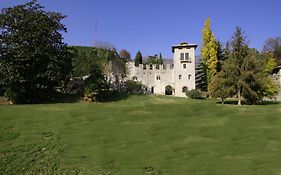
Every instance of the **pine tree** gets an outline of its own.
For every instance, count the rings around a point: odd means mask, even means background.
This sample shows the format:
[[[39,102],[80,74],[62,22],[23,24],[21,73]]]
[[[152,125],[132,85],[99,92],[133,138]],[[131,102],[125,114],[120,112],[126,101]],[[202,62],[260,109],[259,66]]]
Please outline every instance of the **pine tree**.
[[[197,64],[196,63],[195,73],[196,89],[198,89],[202,91],[207,91],[207,84],[206,69],[204,64],[203,63],[201,58],[199,58],[199,60]]]
[[[222,66],[224,59],[225,61],[225,56],[223,47],[221,42],[219,41],[217,41],[217,59],[218,57],[217,70],[215,71],[220,72],[221,70]]]
[[[136,65],[138,68],[139,64],[142,64],[143,63],[142,56],[142,55],[140,51],[138,51],[135,57],[135,61],[134,59],[135,63],[135,67]]]
[[[217,71],[218,58],[217,57],[217,45],[215,37],[210,27],[210,19],[209,16],[205,22],[204,27],[202,31],[202,41],[201,54],[203,62],[203,63],[206,67],[207,80],[207,84],[209,84],[212,78],[213,78]]]
[[[163,60],[161,52],[160,51],[159,58],[159,64],[162,65],[163,64]]]
[[[225,60],[229,58],[230,58],[230,53],[231,53],[229,41],[227,41],[225,47],[224,52]]]

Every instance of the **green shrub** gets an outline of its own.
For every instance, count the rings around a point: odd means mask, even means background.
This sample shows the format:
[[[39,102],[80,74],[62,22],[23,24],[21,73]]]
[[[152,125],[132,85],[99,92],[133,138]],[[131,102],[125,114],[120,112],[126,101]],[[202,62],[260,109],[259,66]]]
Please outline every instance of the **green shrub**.
[[[192,99],[203,99],[203,96],[200,90],[194,89],[190,90],[187,90],[186,92],[186,96]]]
[[[5,89],[3,85],[1,83],[0,86],[0,96],[4,96],[5,92]]]
[[[131,80],[127,80],[125,83],[125,85],[126,93],[131,94],[143,94],[143,87],[142,83],[135,81]]]
[[[90,77],[85,80],[83,87],[84,91],[83,92],[83,100],[89,102],[104,101],[107,97],[108,92],[109,94],[109,86],[102,74],[92,74],[94,75],[90,75]]]

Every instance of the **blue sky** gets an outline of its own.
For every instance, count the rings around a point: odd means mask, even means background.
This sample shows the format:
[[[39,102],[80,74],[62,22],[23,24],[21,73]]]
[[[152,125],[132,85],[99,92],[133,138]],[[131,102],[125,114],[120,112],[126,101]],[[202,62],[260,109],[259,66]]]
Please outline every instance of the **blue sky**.
[[[211,19],[211,26],[216,38],[224,43],[229,40],[234,31],[236,26],[242,27],[250,41],[250,46],[258,49],[262,49],[264,43],[267,38],[281,36],[281,15],[280,10],[281,4],[281,0],[186,0],[39,0],[38,2],[44,6],[46,10],[60,12],[68,16],[63,22],[68,29],[68,33],[64,34],[65,41],[70,45],[79,45],[92,46],[96,37],[96,40],[108,42],[114,44],[117,50],[126,49],[131,53],[133,58],[139,49],[144,56],[156,54],[161,52],[164,57],[172,58],[171,45],[185,41],[198,44],[197,55],[200,53],[201,35],[202,30],[205,19],[209,16]],[[1,0],[0,5],[0,9],[27,2],[27,0]],[[94,34],[96,21],[97,21],[97,35]]]

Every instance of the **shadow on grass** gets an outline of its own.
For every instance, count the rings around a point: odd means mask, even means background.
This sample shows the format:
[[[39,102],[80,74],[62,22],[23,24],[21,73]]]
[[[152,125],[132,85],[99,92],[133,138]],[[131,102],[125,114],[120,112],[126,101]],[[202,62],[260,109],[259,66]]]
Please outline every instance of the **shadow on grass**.
[[[280,103],[276,101],[263,101],[259,103],[251,104],[250,104],[245,101],[240,102],[243,104],[241,105],[275,105]],[[229,105],[237,105],[238,101],[237,103],[237,100],[228,100],[224,102],[224,104]],[[222,103],[221,101],[219,101],[215,103],[219,104],[223,104]]]
[[[99,102],[105,103],[110,102],[114,102],[123,100],[127,99],[130,95],[125,93],[119,93],[115,92],[117,93],[112,93],[103,100],[102,100]]]
[[[45,102],[43,102],[43,104],[47,104],[62,103],[76,103],[82,101],[83,101],[82,98],[83,95],[80,93],[76,93],[78,94],[59,94],[55,99]],[[130,96],[130,94],[117,92],[115,91],[113,91],[108,94],[107,93],[104,97],[100,97],[100,100],[97,101],[97,103],[101,103],[114,102],[126,99]]]

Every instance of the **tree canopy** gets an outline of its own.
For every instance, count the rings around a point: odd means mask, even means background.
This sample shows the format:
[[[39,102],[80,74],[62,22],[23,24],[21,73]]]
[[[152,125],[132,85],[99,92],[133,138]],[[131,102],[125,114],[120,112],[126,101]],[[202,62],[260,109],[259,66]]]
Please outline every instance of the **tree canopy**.
[[[251,104],[256,103],[262,101],[265,96],[271,98],[277,95],[279,88],[278,84],[272,77],[268,76],[268,72],[266,70],[270,61],[257,51],[248,47],[248,42],[246,38],[244,33],[240,27],[237,27],[235,32],[232,37],[230,44],[230,58],[223,62],[221,73],[220,71],[211,82],[209,89],[208,87],[209,93],[212,97],[218,97],[222,99],[222,102],[226,97],[233,96],[237,96],[238,100],[238,105],[240,105],[243,97],[247,103]]]
[[[124,59],[126,61],[131,61],[131,55],[127,50],[123,49],[121,50],[120,50],[119,54],[120,58]]]
[[[35,103],[52,97],[58,88],[69,74],[71,70],[71,64],[72,52],[70,48],[63,42],[63,38],[61,32],[66,32],[67,30],[65,26],[61,22],[61,20],[67,17],[59,13],[51,12],[45,12],[42,6],[37,4],[35,0],[22,5],[20,5],[10,8],[3,9],[0,15],[0,45],[1,49],[0,58],[0,80],[6,90],[6,95],[10,97],[13,101],[20,103]]]
[[[143,60],[142,55],[140,51],[138,51],[135,57],[134,63],[135,61],[135,66],[137,66],[138,68],[139,64],[143,64]]]

